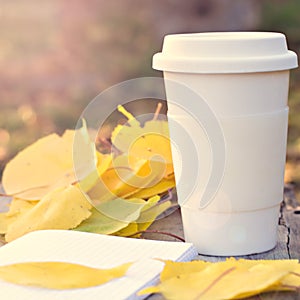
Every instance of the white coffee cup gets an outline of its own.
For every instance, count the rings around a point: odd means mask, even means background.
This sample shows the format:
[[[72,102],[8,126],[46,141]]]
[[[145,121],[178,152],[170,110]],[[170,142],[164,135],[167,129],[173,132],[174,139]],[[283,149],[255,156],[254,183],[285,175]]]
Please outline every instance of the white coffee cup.
[[[175,175],[177,183],[178,200],[182,209],[183,224],[186,240],[193,243],[197,246],[199,253],[211,255],[243,255],[270,250],[276,245],[276,236],[279,207],[283,194],[283,181],[286,147],[288,116],[287,100],[288,96],[289,70],[297,66],[297,55],[287,49],[285,36],[279,33],[263,32],[224,32],[220,33],[207,33],[170,35],[165,37],[162,52],[153,56],[153,67],[164,72],[167,99],[170,103],[168,114],[169,119],[176,120],[190,135],[195,144],[198,159],[190,158],[188,147],[180,146],[173,153]],[[203,200],[208,179],[212,174],[214,159],[209,150],[209,142],[211,138],[204,128],[197,126],[197,122],[202,123],[201,117],[197,117],[197,112],[200,108],[199,100],[204,100],[218,121],[224,137],[225,162],[219,166],[224,167],[222,180],[215,187],[216,191],[209,201]],[[199,169],[199,183],[184,200],[181,190],[182,182],[190,180],[181,176],[182,163],[177,156],[179,150],[181,158],[188,157],[186,165]],[[172,129],[174,123],[170,122],[170,131],[173,147],[180,140],[179,131]],[[198,97],[186,97],[179,86],[184,86],[192,90]],[[183,108],[185,100],[189,110]],[[178,107],[173,101],[183,103]],[[170,82],[178,82],[178,87]]]

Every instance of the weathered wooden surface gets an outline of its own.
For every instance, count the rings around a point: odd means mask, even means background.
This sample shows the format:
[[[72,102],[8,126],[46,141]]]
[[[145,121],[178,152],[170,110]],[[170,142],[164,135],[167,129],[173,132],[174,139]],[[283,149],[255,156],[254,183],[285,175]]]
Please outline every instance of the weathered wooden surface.
[[[296,200],[295,195],[291,186],[286,186],[284,196],[284,200],[281,207],[281,214],[279,219],[278,234],[278,242],[276,247],[270,251],[258,254],[246,256],[240,256],[249,259],[300,259],[300,207]],[[180,212],[178,209],[166,217],[156,221],[149,229],[168,232],[183,237],[183,230]],[[263,294],[256,297],[247,298],[250,300],[258,299],[263,300],[278,300],[276,299],[293,300],[300,299],[300,293],[282,292],[280,293],[273,293]],[[169,236],[165,236],[158,234],[148,234],[143,237],[148,239],[167,240],[176,240]],[[199,255],[196,259],[199,259],[209,261],[217,261],[224,260],[224,257],[218,257]],[[10,199],[1,197],[0,211],[6,210],[6,205]],[[160,295],[153,295],[147,298],[150,300],[160,300],[164,298]]]
[[[263,253],[245,256],[241,256],[238,258],[255,259],[300,259],[300,207],[296,199],[292,186],[287,185],[285,188],[284,199],[282,203],[278,229],[278,239],[277,246],[272,250]],[[179,209],[172,214],[162,219],[156,221],[151,227],[151,229],[173,233],[183,238],[183,229]],[[254,300],[254,299],[269,300],[279,299],[290,300],[300,299],[300,293],[292,292],[277,293],[273,293],[263,294],[256,297],[247,298]],[[210,261],[217,261],[224,260],[224,257],[219,257],[199,255],[196,259]],[[148,234],[144,237],[163,240],[176,240],[173,238],[165,237],[155,234]],[[148,298],[150,300],[160,300],[164,298],[159,295],[153,295]]]

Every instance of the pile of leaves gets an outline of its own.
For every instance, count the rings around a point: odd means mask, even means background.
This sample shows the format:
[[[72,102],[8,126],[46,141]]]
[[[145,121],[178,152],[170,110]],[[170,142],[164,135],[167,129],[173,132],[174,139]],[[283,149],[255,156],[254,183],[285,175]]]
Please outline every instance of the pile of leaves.
[[[2,180],[5,194],[12,197],[8,212],[0,213],[0,234],[4,235],[5,241],[9,242],[31,231],[47,229],[68,229],[105,234],[111,234],[123,236],[131,236],[138,232],[146,230],[159,215],[171,206],[169,199],[162,199],[162,195],[175,186],[167,121],[153,119],[142,124],[121,106],[117,109],[128,118],[127,124],[117,126],[112,133],[111,139],[112,149],[118,149],[107,154],[100,153],[97,149],[95,143],[90,137],[90,133],[84,120],[82,120],[82,127],[76,130],[66,130],[62,136],[51,134],[40,139],[16,155],[5,167]]]

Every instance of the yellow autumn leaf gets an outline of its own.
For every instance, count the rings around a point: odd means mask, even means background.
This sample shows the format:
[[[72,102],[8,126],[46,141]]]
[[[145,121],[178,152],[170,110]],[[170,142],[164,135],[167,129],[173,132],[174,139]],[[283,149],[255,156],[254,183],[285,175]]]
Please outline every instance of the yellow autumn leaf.
[[[236,260],[232,258],[226,261],[214,263],[200,261],[186,262],[177,262],[165,261],[165,267],[160,276],[161,283],[154,287],[147,288],[141,291],[140,294],[155,293],[162,293],[166,299],[202,299],[206,300],[223,299],[239,299],[262,293],[263,292],[286,290],[285,284],[290,284],[290,289],[297,286],[296,275],[299,268],[299,264],[297,260]]]
[[[165,265],[163,270],[160,276],[161,281],[174,277],[188,273],[199,272],[204,270],[208,266],[212,264],[216,264],[245,269],[250,269],[250,268],[260,264],[267,265],[271,265],[278,268],[291,272],[292,271],[297,272],[300,266],[298,260],[294,259],[272,260],[262,260],[236,259],[232,257],[226,259],[226,261],[222,261],[215,263],[201,260],[197,260],[189,262],[184,262],[164,261]]]
[[[23,214],[25,213],[32,208],[39,202],[35,201],[28,201],[23,199],[17,198],[13,198],[9,206],[9,210],[6,212],[6,216],[9,217],[17,217],[21,214]]]
[[[247,268],[253,267],[259,264],[267,265],[271,265],[277,268],[288,271],[288,274],[282,278],[279,286],[273,286],[269,287],[266,291],[274,291],[289,290],[293,290],[297,287],[300,287],[300,266],[299,261],[295,259],[269,260],[249,260],[243,259],[235,260],[234,258],[230,258],[226,260],[229,261],[233,264]]]
[[[99,177],[96,183],[92,189],[88,193],[92,200],[100,203],[106,201],[113,199],[117,197],[124,197],[136,191],[137,188],[126,183],[132,177],[144,166],[142,165],[146,162],[140,161],[133,170],[126,165],[127,157],[123,156],[117,156],[113,161],[109,168]]]
[[[147,206],[147,202],[141,199],[130,199],[126,200],[122,199],[116,199],[107,203],[103,203],[98,205],[91,210],[91,216],[85,220],[78,226],[73,230],[79,231],[83,231],[104,234],[113,234],[126,227],[139,218],[141,211],[146,204]]]
[[[113,235],[117,236],[128,237],[138,237],[141,235],[137,234],[136,236],[133,235],[139,231],[138,224],[139,223],[133,222],[131,223],[130,223],[125,227],[121,229],[120,230],[113,233]]]
[[[259,264],[268,265],[272,265],[276,267],[283,268],[290,271],[294,268],[297,268],[298,264],[298,260],[297,259],[293,259],[267,260],[262,260],[236,259],[232,257],[226,259],[226,261],[220,263],[233,265],[236,266],[246,268],[250,268]]]
[[[164,164],[164,176],[167,177],[174,172],[173,167],[168,124],[166,121],[156,120],[146,121],[143,127],[140,124],[130,113],[126,111],[124,107],[120,106],[117,109],[129,119],[127,125],[118,125],[113,132],[111,137],[113,145],[118,149],[129,156],[129,164],[134,164],[136,160],[142,159],[146,159],[149,164],[148,168],[151,173],[151,162],[156,161]]]
[[[143,230],[142,227],[145,227],[147,222],[148,223],[152,223],[158,216],[169,208],[171,207],[171,201],[169,200],[164,200],[160,201],[160,197],[156,195],[148,199],[146,204],[143,208],[139,217],[139,218],[135,221],[141,225],[139,226],[140,230]]]
[[[154,171],[150,174],[148,174],[148,162],[145,160],[140,160],[135,162],[130,167],[128,164],[128,156],[124,155],[121,155],[114,158],[110,167],[103,172],[94,186],[88,193],[93,202],[98,203],[111,200],[117,197],[127,198],[143,188],[150,187],[156,183],[162,175],[164,168],[160,163],[153,163],[152,167]]]
[[[116,198],[110,201],[104,202],[94,207],[97,209],[97,210],[108,217],[112,218],[119,221],[131,223],[130,222],[137,220],[140,215],[141,211],[146,204],[147,203],[145,200],[136,198],[124,199],[120,198]]]
[[[130,145],[129,152],[129,156],[133,164],[133,161],[140,158],[147,159],[149,162],[149,168],[151,171],[151,161],[158,161],[165,164],[165,168],[164,177],[166,177],[174,172],[173,168],[171,151],[170,144],[169,136],[165,136],[159,133],[148,131],[148,126],[147,126],[149,122],[147,122],[143,128],[145,131],[142,136],[138,138]],[[164,122],[166,127],[168,122],[163,121],[150,121],[153,122]]]
[[[6,234],[9,226],[21,216],[28,212],[31,209],[39,202],[35,201],[29,201],[21,199],[15,198],[13,198],[10,204],[8,212],[2,213],[0,215],[0,233],[2,234]]]
[[[94,143],[88,140],[88,132],[84,121],[82,128],[76,130],[67,130],[61,137],[54,133],[40,139],[17,154],[6,166],[3,172],[2,183],[6,193],[23,199],[32,200],[39,200],[48,193],[60,187],[66,186],[84,178],[96,168],[97,160],[97,156]],[[73,154],[75,159],[79,161],[76,166],[76,175],[74,171]],[[85,160],[82,161],[78,159],[79,154],[85,154]],[[77,138],[74,140],[75,134]],[[72,143],[76,140],[76,144]],[[76,149],[80,149],[79,153]]]
[[[47,229],[68,229],[76,227],[84,220],[88,218],[91,214],[90,209],[92,207],[86,196],[78,187],[70,185],[66,188],[60,188],[49,193],[44,197],[33,207],[25,213],[20,215],[17,219],[8,226],[5,238],[7,242],[9,242],[31,231]]]
[[[130,193],[127,193],[126,196],[130,196],[138,190],[145,188],[151,187],[157,184],[161,179],[163,175],[164,169],[164,164],[158,161],[151,161],[151,172],[149,172],[149,163],[147,160],[143,159],[136,160],[130,163],[130,157],[128,157],[123,155],[118,157],[127,158],[123,162],[123,167],[134,170],[133,174],[127,178],[126,176],[124,177],[122,173],[119,172],[120,169],[118,167],[119,164],[114,161],[114,165],[112,166],[116,169],[117,175],[121,180],[125,180],[126,184],[136,189]]]
[[[119,236],[129,236],[139,231],[144,230],[150,226],[153,223],[157,216],[171,206],[170,200],[159,204],[160,196],[154,196],[147,201],[140,199],[136,199],[134,198],[125,200],[123,199],[117,199],[97,205],[97,208],[92,208],[90,217],[83,221],[80,225],[72,230],[106,234],[111,234]]]
[[[65,142],[63,138],[55,134],[52,134],[40,139],[17,154],[6,166],[4,170],[2,180],[3,186],[7,194],[14,195],[24,199],[39,199],[49,191],[49,186],[55,185],[57,181],[62,180],[70,175],[69,171],[72,167],[72,160],[71,147]],[[74,176],[70,179],[74,181]],[[63,152],[63,156],[59,154]],[[33,194],[31,193],[34,188]]]
[[[0,277],[1,279],[15,284],[29,286],[35,286],[44,288],[61,290],[68,289],[86,288],[103,284],[111,280],[124,276],[132,263],[128,263],[109,269],[99,269],[77,264],[62,262],[27,262],[23,263],[20,263],[8,265],[0,266]]]
[[[147,199],[155,195],[164,193],[171,189],[175,187],[175,181],[174,177],[171,179],[166,179],[164,178],[159,182],[151,187],[143,188],[139,190],[135,193],[130,196],[140,198]]]
[[[154,222],[159,215],[165,211],[170,207],[171,207],[171,203],[170,201],[166,201],[154,207],[149,209],[146,211],[142,212],[139,218],[136,222],[137,226],[137,231],[143,231],[147,230],[150,225]],[[124,236],[126,236],[126,233],[124,232]]]
[[[212,263],[200,260],[197,260],[189,262],[176,262],[167,260],[166,262],[165,260],[165,265],[163,270],[160,275],[160,279],[162,282],[173,277],[176,277],[180,275],[193,273],[195,272],[199,272],[203,270],[209,265]]]
[[[112,234],[124,228],[130,224],[127,222],[120,221],[113,218],[107,216],[95,208],[92,208],[91,212],[91,216],[84,220],[81,224],[72,230],[79,231],[88,232],[102,234]]]
[[[171,202],[170,201],[166,201],[162,203],[158,203],[160,199],[160,197],[159,196],[155,196],[150,198],[142,209],[139,218],[133,222],[132,222],[122,229],[115,233],[114,234],[114,235],[121,236],[131,236],[138,237],[141,235],[139,234],[134,235],[135,233],[146,230],[156,219],[157,217],[171,206]]]
[[[245,269],[241,270],[237,268],[219,264],[212,264],[204,269],[203,271],[180,275],[176,277],[172,277],[160,283],[157,287],[145,289],[143,293],[161,292],[167,299],[195,299],[208,300],[231,299],[237,299],[257,294],[262,292],[270,286],[277,285],[280,281],[287,273],[286,271],[274,269],[272,266],[261,265],[257,268],[253,267],[249,270]]]
[[[78,183],[76,184],[85,192],[87,192],[91,190],[96,184],[99,180],[99,179],[106,170],[111,166],[112,156],[113,155],[106,154],[102,154],[98,152],[96,152],[97,158],[97,165],[94,170],[91,171],[86,177],[82,177]]]

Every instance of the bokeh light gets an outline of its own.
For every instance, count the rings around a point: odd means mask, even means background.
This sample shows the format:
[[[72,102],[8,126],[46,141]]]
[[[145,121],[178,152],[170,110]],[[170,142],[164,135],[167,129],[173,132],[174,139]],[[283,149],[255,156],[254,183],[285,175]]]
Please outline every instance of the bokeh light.
[[[135,0],[112,1],[96,0],[86,1],[76,0],[72,1],[62,0],[28,0],[23,2],[18,0],[1,1],[0,13],[0,176],[5,165],[17,152],[40,137],[53,132],[61,133],[68,128],[73,128],[84,107],[96,96],[105,89],[119,82],[138,77],[163,75],[151,68],[152,55],[161,49],[163,38],[166,34],[186,32],[259,30],[284,32],[287,36],[290,49],[300,54],[300,21],[299,16],[300,4],[299,0],[246,0],[242,1],[228,0],[224,1],[212,0],[165,1]],[[290,97],[290,117],[288,151],[288,181],[295,182],[300,190],[300,150],[298,144],[300,129],[300,71],[292,71]],[[106,138],[110,131],[109,125],[101,131],[100,138]],[[141,113],[140,107],[131,109],[133,113]]]

